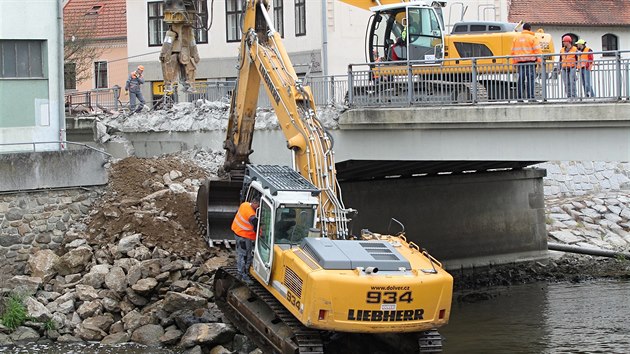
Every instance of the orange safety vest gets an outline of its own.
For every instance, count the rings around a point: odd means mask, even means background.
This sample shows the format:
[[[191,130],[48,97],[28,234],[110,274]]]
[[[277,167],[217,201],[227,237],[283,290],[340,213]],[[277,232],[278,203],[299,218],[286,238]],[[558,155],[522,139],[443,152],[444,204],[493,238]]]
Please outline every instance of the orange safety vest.
[[[577,65],[577,48],[574,46],[572,46],[568,53],[570,54],[562,54],[566,52],[566,51],[564,47],[562,47],[560,52],[561,54],[560,59],[562,63],[562,68],[575,68]]]
[[[593,65],[593,60],[594,58],[591,49],[585,46],[583,49],[579,58],[579,68],[584,68],[588,70],[591,70]]]
[[[523,30],[520,35],[515,38],[513,42],[512,47],[511,55],[516,57],[512,58],[512,63],[532,62],[541,61],[541,57],[532,56],[532,54],[542,54],[541,47],[538,40],[533,32],[528,30]]]
[[[245,202],[240,205],[238,210],[231,226],[232,231],[237,235],[244,238],[255,240],[256,234],[254,230],[254,226],[249,221],[251,217],[257,215],[254,209],[249,202]]]

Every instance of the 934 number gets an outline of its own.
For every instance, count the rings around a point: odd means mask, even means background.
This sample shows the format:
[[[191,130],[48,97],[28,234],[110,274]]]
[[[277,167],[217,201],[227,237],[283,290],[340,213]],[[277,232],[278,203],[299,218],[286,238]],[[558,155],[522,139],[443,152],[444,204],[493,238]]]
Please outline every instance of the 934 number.
[[[405,302],[410,303],[413,301],[412,292],[410,291],[406,291],[399,295],[399,293],[394,291],[386,291],[382,292],[378,291],[371,291],[367,293],[366,303],[375,303],[394,304],[398,302]]]

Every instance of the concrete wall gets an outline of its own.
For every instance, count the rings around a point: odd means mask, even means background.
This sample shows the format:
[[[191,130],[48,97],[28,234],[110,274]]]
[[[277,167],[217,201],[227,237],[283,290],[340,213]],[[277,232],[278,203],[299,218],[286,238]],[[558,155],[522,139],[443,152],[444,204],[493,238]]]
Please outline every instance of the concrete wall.
[[[0,79],[0,143],[17,143],[37,141],[58,141],[60,136],[60,131],[63,127],[63,65],[60,10],[61,6],[59,0],[24,1],[19,0],[2,0],[0,4],[2,23],[0,27],[0,40],[37,40],[43,42],[42,55],[44,78]],[[0,151],[26,149],[30,147],[22,145],[9,146],[0,146]],[[46,147],[59,149],[55,145]]]
[[[499,172],[406,179],[343,183],[342,188],[345,204],[359,211],[353,222],[354,231],[365,228],[377,233],[387,233],[390,218],[394,217],[405,225],[407,238],[427,250],[450,268],[465,267],[530,259],[544,258],[547,245],[545,222],[543,183],[544,170],[526,169],[519,171]],[[389,232],[399,232],[399,227],[393,223]]]
[[[94,202],[104,190],[101,186],[88,189],[49,190],[30,193],[21,192],[17,193],[0,194],[0,284],[2,284],[13,275],[23,275],[26,262],[30,254],[42,249],[58,249],[64,240],[69,241],[77,237],[77,233],[68,231],[76,223],[80,222],[90,211]]]
[[[45,188],[52,188],[102,185],[107,183],[107,173],[104,166],[107,162],[107,155],[90,149],[80,149],[82,150],[52,151],[25,153],[0,154],[0,192],[9,191],[20,191]]]

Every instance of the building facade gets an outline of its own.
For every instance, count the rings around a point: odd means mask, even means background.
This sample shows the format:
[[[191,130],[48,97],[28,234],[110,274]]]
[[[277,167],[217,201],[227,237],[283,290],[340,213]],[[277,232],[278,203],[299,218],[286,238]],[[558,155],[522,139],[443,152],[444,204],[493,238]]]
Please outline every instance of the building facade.
[[[126,0],[110,0],[106,1],[94,0],[67,0],[64,6],[64,20],[65,54],[66,62],[64,68],[65,87],[66,92],[81,91],[104,88],[110,88],[116,85],[123,87],[129,73],[127,69],[127,45]]]
[[[23,1],[19,0],[2,0],[0,4],[0,12],[3,22],[0,30],[0,151],[47,150],[60,149],[60,144],[32,144],[35,143],[58,141],[64,138],[65,126],[63,100],[63,64],[62,3],[58,0]]]

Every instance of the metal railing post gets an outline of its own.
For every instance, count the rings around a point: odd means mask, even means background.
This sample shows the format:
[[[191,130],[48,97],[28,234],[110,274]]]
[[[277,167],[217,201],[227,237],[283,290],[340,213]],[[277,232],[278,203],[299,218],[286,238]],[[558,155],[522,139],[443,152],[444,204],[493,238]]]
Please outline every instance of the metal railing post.
[[[617,100],[621,100],[622,92],[622,88],[621,61],[621,53],[618,51],[615,52],[616,64],[616,86]]]
[[[118,105],[120,94],[120,87],[116,85],[112,88],[113,96],[114,103],[113,104],[115,112],[116,110],[117,112],[119,108]]]
[[[328,101],[330,105],[334,105],[335,103],[335,78],[336,77],[332,76],[330,78],[330,96]]]
[[[478,98],[477,83],[477,59],[473,58],[471,63],[472,79],[471,77],[472,83],[471,81],[472,87],[472,102],[473,104],[477,103]]]
[[[409,60],[407,63],[408,88],[407,86],[408,91],[407,96],[407,101],[408,105],[411,105],[413,101],[413,92],[414,88],[413,83],[413,79],[412,66]]]
[[[541,56],[541,82],[542,88],[541,92],[542,96],[542,101],[545,102],[547,98],[547,78],[546,65],[545,58]]]
[[[352,65],[348,65],[348,91],[347,95],[348,97],[348,106],[352,106],[353,104],[353,91],[354,81],[352,69]]]

